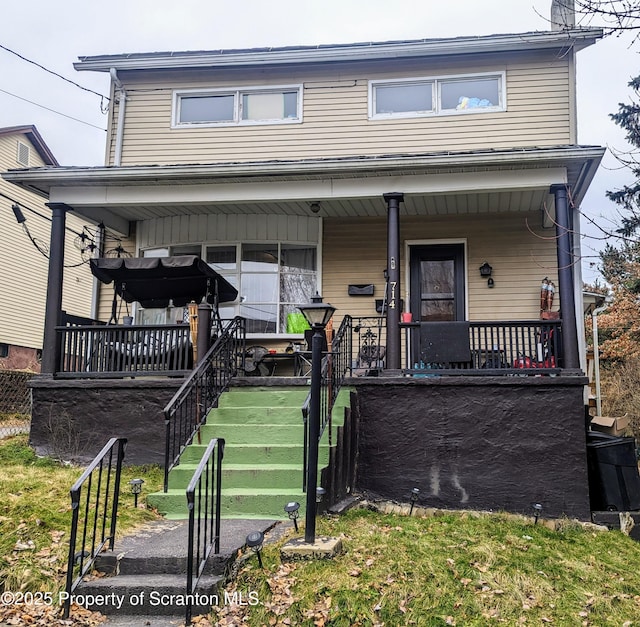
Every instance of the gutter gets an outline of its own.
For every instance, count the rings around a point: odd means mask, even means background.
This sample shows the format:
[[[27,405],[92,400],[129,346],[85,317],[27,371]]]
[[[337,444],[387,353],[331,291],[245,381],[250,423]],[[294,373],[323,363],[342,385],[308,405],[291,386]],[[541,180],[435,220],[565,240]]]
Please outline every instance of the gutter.
[[[52,186],[82,184],[113,184],[154,182],[159,184],[176,180],[191,181],[260,176],[284,176],[298,179],[302,176],[317,175],[321,177],[341,175],[356,172],[372,172],[378,175],[382,172],[402,171],[408,168],[449,168],[479,167],[548,162],[552,164],[576,160],[594,160],[582,174],[581,187],[595,171],[606,149],[596,146],[566,148],[509,150],[501,152],[491,151],[462,154],[449,153],[380,157],[359,157],[339,159],[319,159],[295,161],[230,162],[224,163],[181,165],[158,165],[150,166],[41,168],[26,170],[14,170],[1,173],[3,179],[17,184]]]
[[[114,153],[114,166],[120,166],[121,162],[124,130],[124,123],[126,104],[126,92],[123,85],[119,79],[115,68],[111,67],[109,70],[113,82],[119,93],[118,98],[118,112],[117,131]]]
[[[563,31],[544,31],[512,34],[403,41],[377,42],[328,45],[229,50],[145,53],[78,57],[80,61],[74,64],[75,69],[81,71],[110,71],[114,68],[125,70],[208,68],[363,61],[380,60],[392,58],[408,58],[502,52],[510,52],[517,50],[558,48],[579,50],[594,43],[603,36],[603,30],[598,28],[574,29]]]

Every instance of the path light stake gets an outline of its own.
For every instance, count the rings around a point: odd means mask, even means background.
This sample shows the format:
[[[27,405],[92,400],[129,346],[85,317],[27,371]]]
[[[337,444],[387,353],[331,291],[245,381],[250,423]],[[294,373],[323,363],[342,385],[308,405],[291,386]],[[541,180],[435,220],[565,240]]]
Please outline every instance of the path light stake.
[[[297,502],[290,502],[285,505],[284,510],[288,515],[289,519],[293,521],[296,534],[299,530],[298,527],[297,520],[299,516],[299,512],[300,504]]]
[[[420,492],[420,490],[416,487],[414,487],[411,492],[410,499],[410,503],[411,503],[409,515],[410,516],[412,515],[414,508],[415,505],[418,499]]]
[[[534,519],[534,524],[536,524],[537,525],[539,517],[541,516],[543,508],[542,504],[538,503],[534,503],[532,506]]]
[[[264,539],[264,532],[256,531],[249,534],[246,538],[246,545],[257,555],[259,566],[262,570],[263,566],[261,555],[261,550],[263,545]]]
[[[318,451],[320,432],[320,403],[322,376],[322,350],[324,330],[336,309],[329,304],[322,303],[321,295],[317,293],[310,304],[298,306],[313,331],[312,342],[312,362],[310,396],[310,405],[308,434],[307,477],[306,488],[307,492],[305,524],[305,543],[314,544],[315,540],[316,494],[314,494],[317,484]]]
[[[129,481],[130,489],[131,492],[134,496],[134,507],[137,508],[138,506],[138,497],[142,490],[142,484],[144,483],[144,479],[136,478]]]

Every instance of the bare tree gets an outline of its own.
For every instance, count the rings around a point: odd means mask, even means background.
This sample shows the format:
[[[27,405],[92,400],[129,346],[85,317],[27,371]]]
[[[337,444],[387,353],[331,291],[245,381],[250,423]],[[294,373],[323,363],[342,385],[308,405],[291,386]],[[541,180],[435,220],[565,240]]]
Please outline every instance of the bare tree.
[[[636,32],[636,40],[640,35],[640,2],[635,0],[554,0],[553,4],[561,5],[568,9],[575,4],[576,25],[580,27],[594,26],[603,28],[607,35],[619,35],[626,32]]]

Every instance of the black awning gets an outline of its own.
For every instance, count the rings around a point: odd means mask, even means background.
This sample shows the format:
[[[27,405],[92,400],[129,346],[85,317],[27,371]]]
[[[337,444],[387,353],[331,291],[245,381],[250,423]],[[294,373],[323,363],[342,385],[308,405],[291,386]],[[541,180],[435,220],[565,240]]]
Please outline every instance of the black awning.
[[[230,302],[235,301],[239,293],[232,285],[196,255],[157,258],[99,258],[90,260],[91,273],[102,282],[108,284],[114,281],[116,293],[129,303],[136,301],[146,308],[163,308],[168,306],[171,300],[175,306],[183,306],[192,301],[199,303],[204,299],[211,304]]]

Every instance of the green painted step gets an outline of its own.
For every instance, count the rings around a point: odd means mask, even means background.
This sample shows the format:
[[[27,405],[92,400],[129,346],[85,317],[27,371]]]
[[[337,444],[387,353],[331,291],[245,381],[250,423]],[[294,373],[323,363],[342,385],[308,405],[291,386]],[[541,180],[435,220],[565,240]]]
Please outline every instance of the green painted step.
[[[300,503],[299,516],[304,517],[306,496],[301,490],[285,489],[266,489],[259,492],[249,488],[242,489],[237,488],[233,489],[223,489],[221,496],[221,517],[226,518],[250,518],[263,519],[267,518],[286,519],[287,515],[284,511],[284,507],[288,502],[295,501]],[[171,489],[166,493],[156,493],[148,496],[148,502],[156,508],[156,497],[162,494],[162,505],[165,510],[159,510],[169,519],[182,519],[187,518],[186,507],[186,499],[184,490]]]
[[[223,463],[222,484],[226,488],[242,488],[248,486],[263,489],[271,488],[275,485],[285,488],[298,489],[302,484],[302,465],[280,464],[265,464],[259,465]],[[197,467],[197,463],[182,463],[170,472],[169,489],[173,488],[185,490]]]
[[[241,422],[244,424],[263,424],[267,422],[270,424],[285,424],[297,425],[303,423],[301,408],[302,402],[299,407],[292,408],[288,407],[219,407],[211,410],[207,419],[207,424],[237,424]]]
[[[187,518],[185,490],[211,438],[224,438],[226,442],[223,466],[222,515],[229,518],[285,518],[284,505],[292,500],[304,504],[306,496],[302,491],[302,474],[304,431],[301,408],[308,395],[308,388],[284,388],[257,387],[231,389],[221,396],[218,407],[212,410],[200,431],[198,442],[187,447],[181,456],[180,464],[171,470],[169,480],[169,492],[149,495],[148,502],[169,518]],[[344,408],[350,399],[347,393],[340,396],[334,412],[333,424],[335,428],[343,423]],[[319,448],[319,473],[329,460],[328,434],[325,433]]]
[[[285,389],[281,388],[261,387],[253,387],[251,388],[234,388],[229,390],[222,395],[219,401],[219,407],[254,407],[258,406],[269,407],[287,407],[291,408],[296,407],[300,410],[308,395],[310,389],[306,387]],[[267,395],[269,399],[268,405],[264,405],[256,402],[256,399]]]
[[[265,446],[290,443],[295,446],[301,446],[304,440],[304,426],[302,420],[296,425],[280,425],[264,424],[260,425],[230,424],[210,424],[208,419],[206,424],[201,427],[201,438],[207,442],[216,437],[225,439],[227,443],[235,445],[250,444],[259,444]]]
[[[254,445],[250,444],[234,445],[227,442],[223,464],[232,463],[257,464],[302,464],[303,456],[303,447],[289,444],[281,445]],[[181,463],[199,463],[206,449],[206,444],[190,445],[183,453],[181,457]],[[325,439],[319,448],[319,460],[328,461],[329,451]]]

